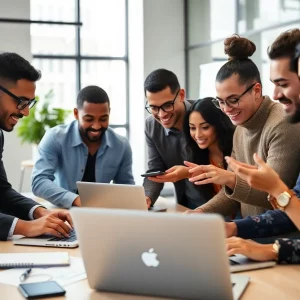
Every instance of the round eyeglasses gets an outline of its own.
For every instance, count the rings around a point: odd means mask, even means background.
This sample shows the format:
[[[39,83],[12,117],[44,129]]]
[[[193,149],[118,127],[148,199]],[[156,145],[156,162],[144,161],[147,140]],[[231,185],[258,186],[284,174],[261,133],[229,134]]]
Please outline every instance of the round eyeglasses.
[[[148,113],[153,114],[158,114],[161,108],[164,112],[170,112],[174,110],[174,104],[177,97],[179,93],[180,89],[179,89],[176,94],[173,100],[171,101],[165,102],[163,105],[159,106],[150,105],[146,105],[145,108],[148,112]]]
[[[24,97],[19,97],[15,95],[6,89],[4,87],[0,86],[0,90],[1,90],[8,95],[14,99],[17,103],[16,109],[22,110],[26,108],[28,105],[29,109],[33,107],[36,104],[37,100],[36,102],[35,98],[31,99],[23,98]]]
[[[240,98],[244,95],[254,87],[256,83],[254,83],[246,89],[241,95],[237,97],[233,97],[226,100],[222,100],[221,98],[217,97],[212,100],[212,101],[217,108],[222,109],[227,105],[227,107],[234,108],[238,107],[239,105]]]

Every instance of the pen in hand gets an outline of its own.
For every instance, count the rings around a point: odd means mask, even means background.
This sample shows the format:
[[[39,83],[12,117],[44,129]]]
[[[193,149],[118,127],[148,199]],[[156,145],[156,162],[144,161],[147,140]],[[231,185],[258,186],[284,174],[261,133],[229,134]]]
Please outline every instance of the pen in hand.
[[[20,277],[20,281],[23,282],[28,278],[32,269],[31,268],[27,269],[24,273],[22,273]]]

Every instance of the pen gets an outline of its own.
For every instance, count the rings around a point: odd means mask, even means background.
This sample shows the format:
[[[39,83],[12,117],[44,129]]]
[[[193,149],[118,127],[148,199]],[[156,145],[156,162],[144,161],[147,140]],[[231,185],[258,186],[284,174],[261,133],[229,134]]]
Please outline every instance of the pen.
[[[29,276],[32,269],[31,268],[27,269],[22,275],[21,273],[20,280],[22,282],[24,282]]]

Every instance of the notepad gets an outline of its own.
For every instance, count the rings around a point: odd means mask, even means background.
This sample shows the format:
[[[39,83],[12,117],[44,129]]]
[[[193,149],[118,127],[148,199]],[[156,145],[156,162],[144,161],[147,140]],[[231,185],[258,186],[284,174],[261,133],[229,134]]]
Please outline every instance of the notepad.
[[[37,253],[0,253],[0,268],[19,268],[42,267],[47,267],[66,266],[70,266],[70,260],[68,252],[39,252]]]

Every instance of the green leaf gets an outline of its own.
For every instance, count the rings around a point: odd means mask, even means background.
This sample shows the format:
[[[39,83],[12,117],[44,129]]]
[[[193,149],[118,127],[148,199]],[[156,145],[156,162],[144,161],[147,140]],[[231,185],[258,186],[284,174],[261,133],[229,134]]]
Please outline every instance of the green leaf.
[[[17,134],[21,139],[21,143],[39,144],[47,129],[51,128],[64,123],[66,119],[71,112],[71,110],[67,110],[60,108],[49,108],[50,104],[50,99],[54,98],[54,93],[52,89],[44,96],[44,100],[42,105],[39,105],[40,101],[31,109],[29,116],[20,119],[17,129]],[[37,101],[39,98],[37,95],[35,98]]]

